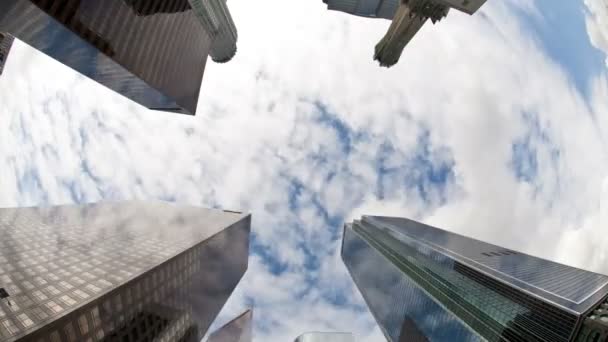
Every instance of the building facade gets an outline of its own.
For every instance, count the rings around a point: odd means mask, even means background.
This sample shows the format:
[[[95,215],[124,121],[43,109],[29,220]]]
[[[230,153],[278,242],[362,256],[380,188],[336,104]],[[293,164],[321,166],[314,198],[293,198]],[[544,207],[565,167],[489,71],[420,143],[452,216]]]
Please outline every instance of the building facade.
[[[481,8],[481,6],[488,0],[431,0],[438,4],[444,5],[448,7],[453,8],[460,11],[471,15]],[[410,0],[408,1],[414,1]]]
[[[389,341],[505,341],[516,342],[533,341],[556,342],[577,341],[581,333],[589,335],[595,332],[590,326],[596,322],[588,317],[608,295],[608,277],[535,257],[439,229],[403,218],[365,216],[361,219],[345,225],[342,248],[343,261],[381,329]]]
[[[380,18],[392,20],[401,2],[408,6],[413,7],[419,6],[424,7],[439,6],[453,8],[469,14],[474,14],[487,0],[402,0],[323,0],[329,10],[334,10],[368,18]]]
[[[213,42],[211,48],[210,54],[214,62],[220,63],[224,63],[232,59],[236,53],[238,36],[236,27],[227,6],[227,0],[188,0],[199,17],[204,26],[209,27],[213,37]]]
[[[207,341],[208,342],[252,342],[252,322],[253,310],[247,310],[229,322],[212,333]]]
[[[241,214],[154,202],[122,202],[60,207],[0,209],[0,342],[10,342],[19,340],[52,342],[67,341],[200,341],[247,268],[250,222],[250,216]]]
[[[400,0],[322,0],[327,6],[328,10],[332,10],[344,12],[350,14],[368,18],[381,18],[391,20],[395,14],[396,11],[399,6]]]
[[[7,59],[11,48],[13,43],[14,38],[10,35],[5,33],[0,32],[0,75],[2,75],[4,68],[5,63]]]
[[[0,32],[6,32],[84,75],[142,105],[151,109],[190,114],[195,114],[207,57],[212,52],[229,59],[226,52],[215,47],[225,45],[236,49],[236,38],[227,42],[227,36],[222,33],[227,25],[236,32],[224,0],[199,0],[218,4],[214,6],[192,7],[198,0],[110,0],[103,1],[65,0],[48,1],[44,0],[2,0],[0,4]],[[202,20],[203,17],[219,17],[216,27]]]
[[[355,342],[353,335],[351,333],[329,332],[308,332],[303,334],[296,338],[295,342]]]
[[[446,17],[451,7],[469,14],[474,14],[487,0],[366,0],[323,0],[329,10],[334,10],[369,18],[382,18],[392,20],[391,25],[384,36],[375,47],[374,58],[382,67],[391,67],[398,62],[404,49],[418,32],[428,19],[435,23]]]

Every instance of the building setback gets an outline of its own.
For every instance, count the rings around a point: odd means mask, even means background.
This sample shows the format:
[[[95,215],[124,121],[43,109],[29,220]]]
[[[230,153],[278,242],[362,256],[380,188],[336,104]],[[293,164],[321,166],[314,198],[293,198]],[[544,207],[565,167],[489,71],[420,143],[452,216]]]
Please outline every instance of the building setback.
[[[212,333],[207,341],[208,342],[252,342],[252,320],[253,310],[247,310]]]
[[[21,340],[34,341],[192,341],[199,342],[247,269],[250,222],[250,215],[154,202],[119,202],[65,207],[0,209],[0,342]]]
[[[86,76],[148,108],[179,113],[195,114],[202,80],[208,54],[220,56],[222,62],[229,60],[236,50],[236,30],[224,0],[113,0],[95,1],[73,0],[1,0],[0,5],[0,32],[7,32],[37,49]]]
[[[601,318],[603,314],[608,316],[608,304],[601,304],[608,295],[608,277],[603,275],[556,263],[446,231],[403,218],[366,216],[345,226],[341,255],[349,272],[388,341],[504,341],[517,342],[532,341],[555,342],[580,341],[608,335],[607,325]]]

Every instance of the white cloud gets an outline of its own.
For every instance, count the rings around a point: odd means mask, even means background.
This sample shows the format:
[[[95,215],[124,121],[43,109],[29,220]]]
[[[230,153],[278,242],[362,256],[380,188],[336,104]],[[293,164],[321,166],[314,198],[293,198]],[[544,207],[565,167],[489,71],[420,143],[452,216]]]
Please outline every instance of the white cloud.
[[[249,272],[222,315],[222,320],[238,312],[252,299],[256,302],[257,341],[291,340],[305,330],[353,330],[361,341],[375,341],[382,338],[338,257],[339,233],[325,220],[369,214],[408,216],[506,246],[607,273],[601,252],[605,194],[600,186],[608,176],[605,139],[608,126],[608,81],[601,75],[592,80],[592,97],[583,99],[556,62],[549,59],[515,16],[515,7],[540,16],[531,1],[490,1],[473,17],[453,11],[441,24],[425,26],[407,49],[398,65],[390,69],[379,68],[372,59],[373,47],[389,25],[389,21],[370,20],[327,11],[321,1],[229,1],[239,32],[239,50],[233,62],[221,65],[208,63],[196,118],[145,110],[17,42],[0,82],[0,174],[0,206],[139,198],[173,198],[179,202],[252,211],[257,246],[284,269],[278,277],[260,254],[251,256]],[[513,168],[513,144],[525,140],[538,165],[528,181],[516,178]],[[428,173],[444,166],[452,169],[443,188],[434,184]],[[344,295],[347,305],[331,300],[338,295]],[[310,252],[319,257],[311,270]],[[343,141],[345,131],[351,143]],[[319,103],[329,112],[321,113]]]
[[[586,24],[589,37],[593,45],[604,52],[604,54],[608,55],[608,4],[602,0],[583,0],[589,11],[586,16]],[[608,56],[605,63],[608,68]]]

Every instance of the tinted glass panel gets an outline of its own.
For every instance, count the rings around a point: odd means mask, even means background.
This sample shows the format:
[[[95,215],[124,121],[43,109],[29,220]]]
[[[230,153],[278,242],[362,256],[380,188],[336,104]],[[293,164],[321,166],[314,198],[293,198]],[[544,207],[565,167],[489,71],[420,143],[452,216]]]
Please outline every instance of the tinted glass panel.
[[[555,304],[580,313],[587,311],[597,302],[596,296],[602,297],[608,294],[608,276],[591,272],[520,253],[501,254],[504,248],[449,232],[404,218],[376,217],[368,217],[368,222],[374,222],[389,229],[395,238],[400,239],[405,236],[413,237],[418,241],[432,247],[470,267],[489,274],[507,283],[511,286],[531,293]]]
[[[344,235],[342,257],[352,277],[381,329],[389,341],[399,342],[403,326],[416,325],[418,337],[424,336],[430,341],[481,341],[480,337],[475,334],[459,320],[435,301],[424,289],[417,285],[415,281],[392,263],[374,246],[370,244],[351,228],[345,228]],[[405,319],[409,321],[410,325],[404,324]]]
[[[473,267],[434,244],[428,243],[428,235],[434,233],[422,225],[413,229],[406,228],[404,233],[396,225],[382,225],[376,220],[366,218],[362,221],[356,221],[345,230],[343,257],[354,279],[380,325],[391,335],[391,340],[396,341],[397,322],[409,318],[430,341],[436,340],[425,330],[424,323],[420,321],[407,310],[395,311],[394,306],[400,307],[421,300],[417,298],[409,298],[404,305],[395,299],[415,292],[402,285],[396,290],[388,288],[378,291],[372,289],[395,282],[397,275],[379,275],[380,264],[369,268],[370,283],[363,285],[361,281],[363,271],[354,272],[352,266],[359,258],[347,255],[347,246],[353,235],[359,236],[360,250],[370,249],[383,256],[386,269],[391,269],[402,278],[401,282],[419,288],[416,297],[425,298],[438,304],[442,314],[437,314],[429,304],[425,317],[434,317],[443,315],[461,323],[464,330],[473,331],[488,340],[529,341],[569,341],[576,328],[578,315],[539,297],[534,296]],[[485,244],[483,249],[462,251],[477,258],[493,259],[512,258],[521,255],[492,252],[489,257],[479,250],[505,251],[494,246]],[[448,232],[444,232],[447,242],[443,246],[466,246],[465,238],[460,236],[455,245]],[[379,310],[398,312],[397,316],[383,315]],[[385,293],[388,297],[373,295],[379,292]],[[426,305],[414,305],[421,308]]]

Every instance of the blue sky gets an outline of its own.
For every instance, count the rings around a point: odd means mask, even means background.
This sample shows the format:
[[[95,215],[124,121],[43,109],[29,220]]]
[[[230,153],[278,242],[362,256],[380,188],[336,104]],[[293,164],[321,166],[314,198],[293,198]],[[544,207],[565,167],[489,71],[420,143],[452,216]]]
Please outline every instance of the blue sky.
[[[582,94],[588,95],[589,79],[606,69],[603,61],[606,59],[604,53],[593,46],[588,38],[584,14],[587,9],[583,1],[558,1],[540,0],[536,2],[536,7],[541,11],[541,16],[532,15],[528,13],[521,13],[523,26],[535,35],[541,47],[551,59],[560,64],[569,75],[573,83]]]
[[[405,51],[399,64],[391,69],[379,68],[372,59],[373,47],[387,29],[389,21],[371,20],[326,10],[321,1],[229,1],[239,32],[238,55],[228,64],[208,63],[196,117],[149,111],[87,79],[17,41],[0,80],[0,198],[1,207],[91,202],[105,200],[158,199],[187,204],[247,211],[253,214],[252,252],[249,271],[220,315],[220,324],[254,303],[256,341],[290,341],[304,331],[352,331],[360,341],[382,341],[382,336],[340,260],[339,251],[342,223],[364,214],[406,216],[510,248],[607,274],[603,225],[607,218],[608,160],[608,86],[606,56],[608,49],[608,11],[600,0],[570,1],[489,0],[473,17],[453,11],[437,25],[425,25]]]

